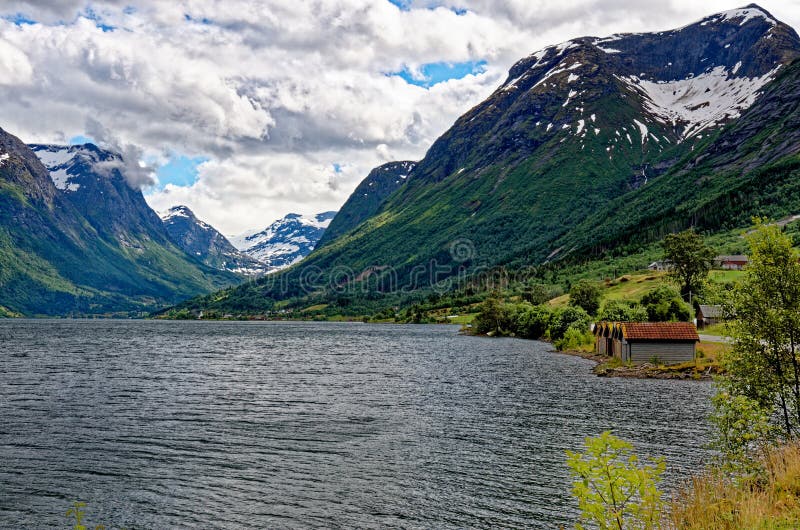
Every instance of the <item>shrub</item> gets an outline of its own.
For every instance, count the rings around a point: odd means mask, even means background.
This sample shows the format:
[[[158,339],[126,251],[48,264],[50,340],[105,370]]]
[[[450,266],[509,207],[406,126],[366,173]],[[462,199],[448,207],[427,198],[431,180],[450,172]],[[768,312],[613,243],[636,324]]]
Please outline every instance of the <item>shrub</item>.
[[[577,329],[582,333],[588,331],[592,319],[586,311],[579,307],[568,306],[568,307],[558,309],[553,313],[549,329],[551,340],[557,340],[563,338],[570,327]]]
[[[583,524],[604,530],[630,528],[645,530],[654,530],[660,527],[663,506],[662,493],[657,486],[666,467],[663,459],[654,460],[649,464],[642,464],[634,453],[630,444],[606,431],[598,437],[585,439],[585,453],[567,452],[567,463],[573,477],[573,495],[577,498],[581,512],[581,521],[575,526],[580,530],[586,528]]]
[[[575,327],[569,327],[561,339],[555,340],[554,344],[558,350],[562,351],[567,350],[574,350],[583,349],[588,346],[592,346],[594,342],[594,337],[589,331],[582,331]]]
[[[654,322],[677,321],[687,321],[691,320],[691,308],[682,299],[676,290],[666,285],[663,285],[644,295],[641,301],[641,306],[646,310],[649,321]]]
[[[647,311],[641,306],[632,306],[623,302],[615,300],[609,300],[604,304],[597,317],[598,321],[621,322],[646,322],[648,319]]]
[[[545,336],[550,324],[552,316],[551,310],[544,306],[531,306],[527,304],[523,304],[517,308],[515,316],[515,334],[520,337],[531,339],[539,339]]]
[[[601,292],[599,286],[593,282],[586,280],[581,280],[570,288],[569,299],[569,305],[581,308],[591,315],[595,314],[600,307]]]

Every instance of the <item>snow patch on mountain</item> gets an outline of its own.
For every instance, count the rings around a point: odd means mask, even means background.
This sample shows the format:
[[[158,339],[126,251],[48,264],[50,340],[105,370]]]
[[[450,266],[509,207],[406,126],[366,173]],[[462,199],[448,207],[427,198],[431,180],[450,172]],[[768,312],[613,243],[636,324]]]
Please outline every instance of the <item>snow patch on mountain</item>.
[[[80,146],[36,145],[29,146],[48,170],[54,185],[60,190],[64,191],[73,192],[80,189],[80,184],[71,181],[73,176],[71,170],[77,158],[89,159],[93,164],[99,161],[94,153]]]
[[[239,235],[227,238],[235,247],[246,254],[269,265],[272,272],[288,267],[300,261],[313,250],[334,217],[336,212],[326,212],[313,216],[305,216],[297,214],[289,214],[285,217],[275,222],[265,229],[260,231],[249,231]]]
[[[683,137],[689,138],[708,128],[737,117],[754,103],[762,87],[773,79],[780,65],[763,76],[754,78],[744,77],[736,77],[723,66],[717,66],[709,71],[685,79],[662,82],[655,82],[634,76],[622,77],[621,79],[644,96],[645,108],[659,120],[676,126],[680,124],[684,124]]]
[[[716,15],[712,16],[710,22],[733,21],[741,18],[739,25],[742,26],[750,20],[758,18],[762,18],[774,26],[778,24],[778,22],[757,6],[749,6],[744,8],[730,10],[719,13]]]

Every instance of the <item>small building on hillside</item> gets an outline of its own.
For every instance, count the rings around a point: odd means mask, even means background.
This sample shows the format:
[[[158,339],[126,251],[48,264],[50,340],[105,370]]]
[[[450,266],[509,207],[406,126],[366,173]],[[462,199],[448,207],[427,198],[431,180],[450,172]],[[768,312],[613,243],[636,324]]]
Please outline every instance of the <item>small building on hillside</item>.
[[[700,329],[721,322],[723,318],[722,307],[718,305],[703,305],[699,305],[696,313],[697,325],[698,329]]]
[[[666,271],[671,269],[672,265],[669,260],[661,260],[652,262],[648,267],[648,270],[655,271]]]
[[[715,258],[714,263],[714,267],[726,270],[742,270],[749,262],[748,256],[744,255],[720,255]]]
[[[623,361],[635,363],[656,362],[664,364],[673,364],[695,360],[696,345],[699,340],[697,330],[693,324],[684,322],[651,322],[645,323],[623,322],[602,322],[595,325],[596,351],[600,354],[617,357]]]

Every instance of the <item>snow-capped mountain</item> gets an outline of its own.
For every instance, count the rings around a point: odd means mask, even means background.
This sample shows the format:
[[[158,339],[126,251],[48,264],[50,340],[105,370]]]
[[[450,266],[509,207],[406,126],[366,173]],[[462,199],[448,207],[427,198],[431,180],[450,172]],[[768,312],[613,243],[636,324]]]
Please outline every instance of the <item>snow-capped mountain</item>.
[[[273,223],[265,229],[260,231],[251,231],[229,238],[230,242],[242,252],[266,264],[273,272],[287,267],[301,260],[313,250],[336,214],[333,210],[309,217],[291,213]]]
[[[131,233],[144,234],[160,242],[169,240],[158,216],[147,204],[140,190],[131,187],[125,177],[122,157],[118,154],[91,144],[65,146],[34,144],[29,146],[47,169],[53,184],[63,195],[66,200],[71,203],[87,218],[98,232],[113,235],[125,245],[135,246]]]
[[[240,282],[241,276],[212,269],[194,260],[171,242],[160,219],[146,202],[140,190],[128,184],[122,157],[90,144],[79,146],[26,145],[19,139],[0,129],[0,235],[0,271],[3,287],[0,291],[0,306],[25,315],[137,315]]]
[[[248,276],[262,275],[270,271],[270,267],[254,258],[238,250],[220,233],[210,225],[198,219],[187,206],[174,206],[167,211],[160,214],[165,227],[172,241],[190,255],[207,265],[216,269],[224,270]]]
[[[681,28],[656,32],[581,37],[536,51],[513,65],[505,82],[486,99],[457,119],[407,174],[400,185],[362,217],[363,202],[354,194],[336,218],[357,220],[343,225],[346,235],[312,253],[300,266],[286,273],[289,285],[313,268],[316,276],[333,282],[337,266],[363,272],[356,281],[371,275],[379,288],[418,289],[444,278],[437,273],[458,275],[501,268],[512,269],[561,261],[576,263],[617,250],[655,241],[669,232],[696,225],[712,231],[747,224],[752,216],[795,214],[793,165],[800,150],[800,127],[798,123],[800,38],[794,30],[754,4],[709,16]],[[373,173],[358,188],[369,199]],[[234,297],[248,298],[238,290]]]

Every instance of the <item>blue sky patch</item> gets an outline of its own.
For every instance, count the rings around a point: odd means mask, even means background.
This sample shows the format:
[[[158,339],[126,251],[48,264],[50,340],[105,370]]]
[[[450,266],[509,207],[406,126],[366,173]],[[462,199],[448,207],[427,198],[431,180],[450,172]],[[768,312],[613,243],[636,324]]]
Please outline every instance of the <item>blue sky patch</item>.
[[[18,14],[2,17],[2,18],[9,21],[18,26],[27,25],[32,25],[37,23],[36,21],[30,18],[26,15],[22,13],[16,13]]]
[[[410,9],[411,4],[411,0],[387,0],[402,10],[406,11]]]
[[[205,17],[200,18],[196,18],[188,14],[184,14],[184,18],[187,22],[191,22],[198,23],[205,25],[209,25],[214,24],[212,20]]]
[[[112,31],[116,29],[116,27],[104,23],[101,17],[90,7],[87,7],[83,13],[82,16],[94,22],[96,27],[100,29],[104,32],[108,32]]]
[[[173,155],[167,164],[160,166],[156,172],[159,182],[158,188],[161,189],[168,184],[172,184],[178,186],[190,186],[196,182],[198,174],[198,166],[203,163],[208,161],[209,158],[200,156],[191,158],[183,155]]]
[[[484,72],[487,64],[485,60],[479,61],[471,61],[455,63],[439,62],[422,65],[419,71],[420,75],[416,76],[407,68],[399,72],[394,72],[387,75],[400,77],[410,84],[427,88],[452,79],[460,79],[471,74],[478,74]]]
[[[90,137],[82,135],[76,135],[68,140],[69,145],[83,145],[89,143],[95,144],[95,140]]]

